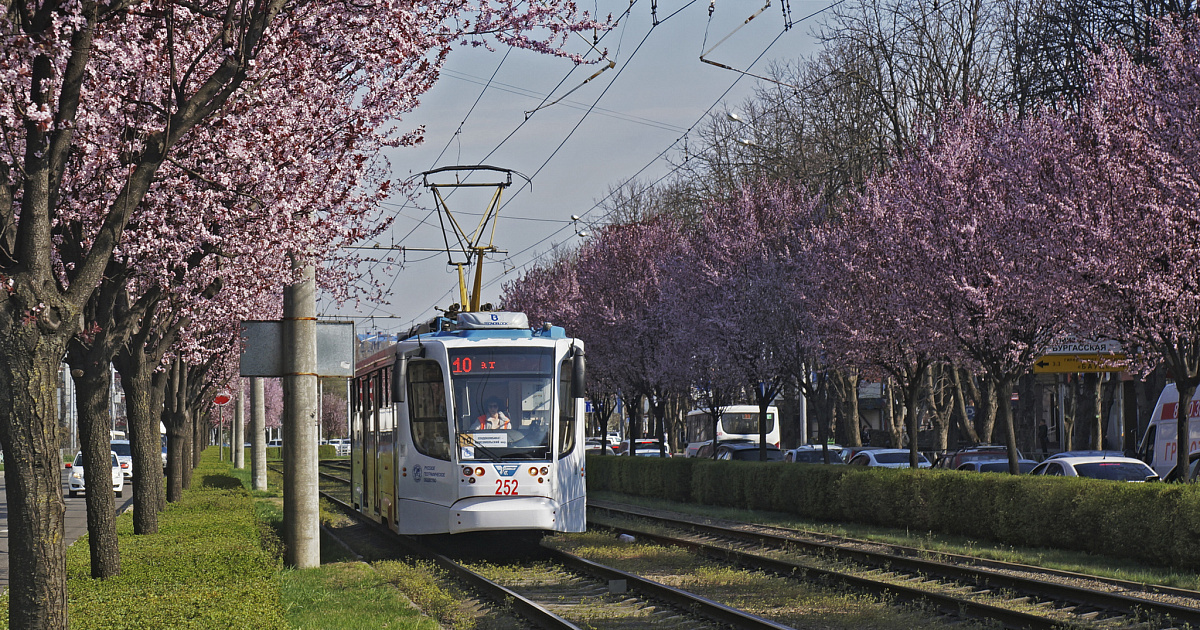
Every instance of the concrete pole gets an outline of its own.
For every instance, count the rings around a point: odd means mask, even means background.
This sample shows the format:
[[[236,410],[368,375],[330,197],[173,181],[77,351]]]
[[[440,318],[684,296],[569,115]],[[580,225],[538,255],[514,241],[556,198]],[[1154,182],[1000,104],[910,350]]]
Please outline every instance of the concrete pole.
[[[252,460],[251,466],[252,474],[252,489],[262,491],[267,491],[266,458],[265,416],[265,383],[262,377],[251,378],[251,424]]]
[[[245,469],[244,452],[244,425],[245,417],[244,413],[245,401],[245,387],[242,379],[238,378],[236,382],[238,387],[233,425],[233,434],[232,443],[234,467],[237,469]]]
[[[283,384],[284,403],[283,428],[284,474],[284,521],[285,563],[297,569],[314,568],[320,565],[317,410],[315,268],[307,266],[300,270],[301,281],[285,288],[284,295],[283,338],[284,371]]]

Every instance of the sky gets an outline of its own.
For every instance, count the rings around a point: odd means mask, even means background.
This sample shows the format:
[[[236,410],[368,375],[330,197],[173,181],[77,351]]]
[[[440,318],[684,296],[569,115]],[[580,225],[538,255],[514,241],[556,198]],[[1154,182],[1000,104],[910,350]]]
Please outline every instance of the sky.
[[[615,65],[584,83],[607,63],[577,66],[569,60],[518,50],[456,49],[449,57],[439,81],[399,123],[402,128],[424,127],[425,143],[387,153],[394,179],[420,178],[422,172],[446,166],[484,164],[520,172],[503,192],[492,244],[502,252],[490,255],[484,265],[482,302],[497,302],[505,282],[517,279],[523,271],[545,260],[554,248],[575,248],[604,216],[599,203],[614,188],[632,179],[650,183],[669,174],[689,135],[710,114],[736,113],[739,104],[752,95],[758,78],[701,62],[700,56],[750,74],[765,75],[771,63],[807,58],[817,49],[814,31],[836,0],[777,0],[747,23],[764,5],[756,0],[636,0],[583,2],[578,7],[603,17],[610,13],[621,21],[597,45]],[[448,265],[446,252],[420,251],[446,247],[432,195],[418,185],[419,196],[412,202],[394,201],[383,208],[396,219],[389,233],[362,245],[405,248],[402,267],[374,269],[387,288],[387,304],[338,307],[327,301],[318,306],[322,318],[355,319],[357,331],[396,334],[437,315],[436,307],[445,308],[459,301],[456,268]],[[447,205],[469,232],[475,229],[494,189],[462,188],[448,192]],[[588,52],[592,35],[572,38],[567,47],[574,52]],[[476,174],[470,181],[503,181],[502,174]],[[790,12],[791,29],[785,29],[784,7]],[[443,173],[436,182],[449,183],[454,177]]]

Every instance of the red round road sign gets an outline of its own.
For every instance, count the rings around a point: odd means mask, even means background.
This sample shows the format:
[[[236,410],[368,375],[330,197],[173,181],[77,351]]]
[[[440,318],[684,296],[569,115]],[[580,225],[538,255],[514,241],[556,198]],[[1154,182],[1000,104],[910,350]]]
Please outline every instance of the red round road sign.
[[[214,403],[218,405],[225,405],[231,401],[231,397],[227,394],[222,393],[217,395],[214,399]]]

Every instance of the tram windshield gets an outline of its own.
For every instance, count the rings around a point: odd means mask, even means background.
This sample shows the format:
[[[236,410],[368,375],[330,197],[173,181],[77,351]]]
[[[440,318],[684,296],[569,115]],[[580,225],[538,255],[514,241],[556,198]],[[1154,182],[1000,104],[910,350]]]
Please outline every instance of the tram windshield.
[[[553,405],[553,351],[549,348],[488,348],[480,349],[464,348],[449,349],[448,354],[457,432],[456,442],[460,461],[478,461],[550,459],[550,429]]]

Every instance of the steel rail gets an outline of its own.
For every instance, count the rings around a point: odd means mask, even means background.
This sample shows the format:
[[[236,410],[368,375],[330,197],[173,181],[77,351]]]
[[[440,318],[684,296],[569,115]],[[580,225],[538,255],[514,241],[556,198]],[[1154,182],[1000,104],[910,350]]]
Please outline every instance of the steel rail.
[[[798,538],[799,532],[779,534],[751,532],[683,519],[647,514],[641,511],[627,510],[607,506],[589,505],[590,509],[600,510],[623,516],[635,516],[710,535],[729,536],[762,545],[798,547],[878,568],[898,569],[950,580],[974,583],[981,587],[1014,590],[1021,593],[1039,595],[1078,606],[1088,606],[1131,616],[1142,616],[1149,613],[1194,625],[1200,624],[1200,612],[1194,608],[1117,593],[1111,593],[1026,577],[1004,575],[960,564],[946,563],[894,554],[855,550],[827,542],[819,542]],[[1063,571],[1046,571],[1051,575],[1071,577],[1113,584],[1118,587],[1131,586],[1142,589],[1144,584],[1106,579]],[[995,562],[1005,569],[1044,572],[1037,566]],[[1200,598],[1200,593],[1165,587],[1158,591]],[[976,558],[940,554],[970,561]],[[892,548],[913,549],[891,545],[883,545]]]

